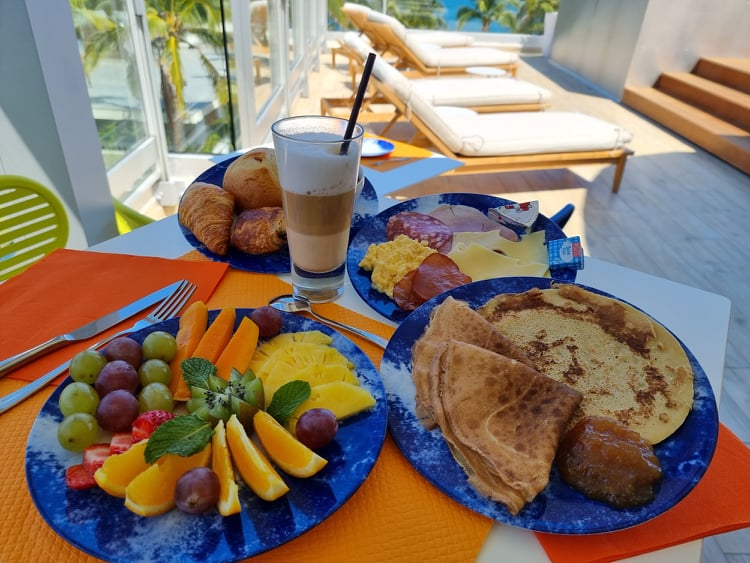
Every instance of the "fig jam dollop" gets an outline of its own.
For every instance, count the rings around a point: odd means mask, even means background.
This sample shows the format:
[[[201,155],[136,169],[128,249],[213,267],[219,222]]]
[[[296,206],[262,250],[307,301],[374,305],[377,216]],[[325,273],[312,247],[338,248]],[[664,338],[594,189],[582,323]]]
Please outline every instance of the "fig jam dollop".
[[[654,486],[661,478],[662,473],[659,461],[651,445],[638,434],[613,419],[597,416],[583,417],[566,435],[558,448],[557,463],[563,480],[590,498],[606,502],[618,508],[632,507],[650,502],[654,497]]]

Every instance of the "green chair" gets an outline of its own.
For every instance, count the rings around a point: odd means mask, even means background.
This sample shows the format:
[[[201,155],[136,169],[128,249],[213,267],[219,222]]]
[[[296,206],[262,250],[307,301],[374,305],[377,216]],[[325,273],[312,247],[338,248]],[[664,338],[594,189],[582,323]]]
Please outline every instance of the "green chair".
[[[145,215],[126,205],[117,198],[113,198],[117,226],[119,234],[124,234],[154,221],[154,219]]]
[[[66,211],[59,198],[50,190],[35,181],[24,177],[12,175],[0,175],[0,282],[19,273],[57,248],[65,247],[69,234],[69,223]]]

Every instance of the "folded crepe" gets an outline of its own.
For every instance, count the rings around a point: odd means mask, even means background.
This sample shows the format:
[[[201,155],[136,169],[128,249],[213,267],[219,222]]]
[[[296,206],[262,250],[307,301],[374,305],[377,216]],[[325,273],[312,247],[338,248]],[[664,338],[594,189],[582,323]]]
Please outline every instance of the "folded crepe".
[[[435,422],[429,402],[430,390],[433,381],[431,364],[437,345],[452,339],[472,344],[512,358],[530,367],[536,367],[524,352],[464,302],[448,297],[445,301],[434,309],[431,313],[430,321],[422,336],[416,341],[412,349],[412,375],[416,389],[416,415],[427,429],[435,428]]]
[[[692,408],[694,376],[689,358],[680,343],[668,330],[641,311],[619,300],[592,292],[571,284],[556,284],[548,290],[533,289],[523,293],[498,295],[476,311],[533,359],[538,370],[548,376],[580,391],[584,396],[578,416],[603,416],[616,419],[653,444],[661,442],[680,427]]]
[[[455,457],[467,473],[470,482],[480,493],[506,505],[511,514],[516,514],[546,487],[559,442],[582,397],[579,392],[545,376],[518,361],[468,343],[451,340],[438,344],[431,365],[437,380],[431,388],[430,401],[435,418]]]

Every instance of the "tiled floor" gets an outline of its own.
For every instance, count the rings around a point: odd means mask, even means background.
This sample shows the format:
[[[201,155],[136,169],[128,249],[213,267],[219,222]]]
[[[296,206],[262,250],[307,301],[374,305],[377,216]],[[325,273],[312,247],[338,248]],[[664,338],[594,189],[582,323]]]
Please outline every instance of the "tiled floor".
[[[678,137],[656,124],[610,99],[542,57],[531,57],[524,60],[518,76],[553,91],[551,110],[581,111],[625,126],[633,132],[635,155],[629,159],[619,195],[610,192],[613,169],[599,166],[581,166],[570,170],[438,178],[403,190],[401,195],[411,195],[456,189],[456,181],[462,182],[462,190],[501,194],[542,190],[585,189],[585,206],[576,210],[576,218],[584,224],[588,254],[632,268],[726,296],[733,302],[719,418],[746,443],[750,444],[750,352],[748,344],[750,317],[750,255],[748,219],[750,215],[750,177]],[[341,96],[350,94],[346,59],[337,58],[338,68],[332,70],[329,55],[323,55],[320,73],[311,82],[311,96],[297,102],[293,113],[318,113],[320,96]],[[750,528],[705,540],[702,560],[706,563],[750,563]],[[406,124],[396,130],[406,138],[414,131]]]

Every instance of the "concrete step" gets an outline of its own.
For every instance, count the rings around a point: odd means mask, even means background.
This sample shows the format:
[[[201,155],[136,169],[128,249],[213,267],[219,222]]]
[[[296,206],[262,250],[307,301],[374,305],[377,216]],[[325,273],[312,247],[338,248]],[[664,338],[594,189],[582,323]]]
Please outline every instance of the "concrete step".
[[[623,94],[622,102],[628,106],[659,123],[711,153],[750,175],[750,132],[691,105],[675,97],[650,87],[626,87]]]
[[[750,94],[741,91],[695,74],[684,72],[669,72],[661,75],[656,84],[657,89],[744,129],[750,132]]]

